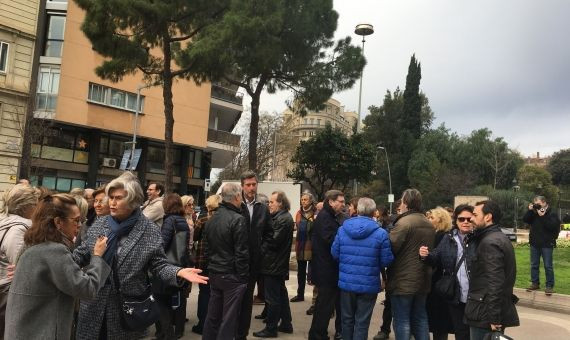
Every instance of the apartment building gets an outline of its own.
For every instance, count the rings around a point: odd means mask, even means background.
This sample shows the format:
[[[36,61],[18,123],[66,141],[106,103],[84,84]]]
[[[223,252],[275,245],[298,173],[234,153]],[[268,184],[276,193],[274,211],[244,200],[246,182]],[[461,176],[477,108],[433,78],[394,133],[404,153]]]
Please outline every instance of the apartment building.
[[[32,75],[32,67],[39,6],[39,0],[0,0],[0,192],[14,184],[17,180],[23,130],[24,118],[30,91],[30,82]]]
[[[89,41],[79,29],[85,14],[73,1],[48,1],[44,15],[46,24],[44,35],[45,40],[44,49],[40,61],[36,93],[35,117],[44,120],[46,128],[32,136],[33,142],[32,183],[60,191],[66,191],[74,187],[94,187],[107,182],[120,174],[129,156],[136,115],[137,89],[143,83],[141,75],[128,76],[118,83],[103,80],[95,75],[94,70],[103,61],[103,57],[94,52]],[[174,113],[174,189],[181,194],[193,194],[201,201],[203,197],[204,179],[208,178],[211,167],[224,167],[239,149],[239,136],[230,133],[241,115],[243,99],[235,87],[219,84],[206,83],[199,86],[192,81],[176,80],[173,89]],[[136,148],[141,150],[135,170],[143,185],[150,181],[164,181],[164,110],[161,86],[141,89],[140,93]]]

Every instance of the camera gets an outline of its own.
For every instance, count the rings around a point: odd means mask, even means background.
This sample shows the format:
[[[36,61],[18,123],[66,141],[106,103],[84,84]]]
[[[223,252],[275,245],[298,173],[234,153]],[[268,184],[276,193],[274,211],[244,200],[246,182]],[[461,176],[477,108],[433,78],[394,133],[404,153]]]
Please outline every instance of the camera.
[[[534,203],[533,205],[533,209],[535,210],[539,210],[543,208],[542,207],[540,204]]]

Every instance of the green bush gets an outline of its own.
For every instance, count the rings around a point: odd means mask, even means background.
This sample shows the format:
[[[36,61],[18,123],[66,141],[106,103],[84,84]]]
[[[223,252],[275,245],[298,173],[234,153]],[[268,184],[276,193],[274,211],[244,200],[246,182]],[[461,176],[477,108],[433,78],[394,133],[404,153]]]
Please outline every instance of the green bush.
[[[557,242],[557,248],[570,248],[570,239],[558,239]],[[530,248],[530,244],[528,242],[524,242],[522,243],[518,243],[513,246],[516,248]]]

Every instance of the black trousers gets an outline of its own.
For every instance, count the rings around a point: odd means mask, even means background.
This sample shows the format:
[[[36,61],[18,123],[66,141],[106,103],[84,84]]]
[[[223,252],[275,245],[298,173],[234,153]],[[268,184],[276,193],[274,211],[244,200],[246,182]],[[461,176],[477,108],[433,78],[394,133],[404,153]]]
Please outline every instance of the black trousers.
[[[305,288],[307,275],[307,267],[308,261],[301,261],[297,260],[298,268],[298,274],[297,272],[298,283],[297,296],[302,297],[304,297]]]
[[[390,334],[391,330],[392,317],[391,300],[390,294],[386,291],[385,295],[384,308],[382,316],[383,323],[382,324],[380,330],[387,334]]]
[[[210,291],[210,299],[208,307],[208,311],[204,327],[202,340],[221,340],[232,339],[235,335],[240,307],[245,291],[247,287],[247,283],[241,281],[237,275],[227,274],[219,274],[209,273]]]
[[[470,330],[468,325],[464,324],[463,319],[464,315],[465,303],[460,302],[458,305],[448,304],[449,312],[451,319],[455,332],[455,340],[470,340]]]
[[[159,307],[160,312],[159,319],[155,324],[157,333],[155,337],[159,340],[172,340],[176,339],[174,325],[174,316],[175,312],[172,308],[172,294],[154,294]]]
[[[257,275],[250,274],[249,280],[245,292],[241,306],[238,323],[237,331],[235,335],[235,339],[238,340],[244,339],[248,336],[251,323],[252,310],[253,302],[253,296],[256,282],[259,276]]]
[[[309,333],[309,340],[328,340],[328,324],[336,307],[335,332],[341,332],[341,314],[339,292],[338,288],[332,287],[318,286],[318,294],[310,330]]]
[[[283,276],[276,276],[266,275],[264,276],[265,292],[265,298],[267,309],[267,328],[271,330],[277,330],[278,324],[281,319],[281,325],[291,325],[292,319],[287,290],[285,284],[285,280]]]
[[[208,310],[208,306],[210,297],[210,284],[199,284],[199,290],[197,308],[198,328],[203,329]]]

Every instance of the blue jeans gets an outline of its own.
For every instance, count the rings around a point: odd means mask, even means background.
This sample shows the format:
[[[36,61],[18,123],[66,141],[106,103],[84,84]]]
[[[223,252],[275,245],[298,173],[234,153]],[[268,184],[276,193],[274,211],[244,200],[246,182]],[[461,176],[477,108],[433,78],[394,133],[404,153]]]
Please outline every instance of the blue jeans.
[[[542,256],[545,271],[546,283],[546,288],[553,288],[554,286],[553,256],[553,248],[539,248],[532,246],[530,247],[531,255],[530,253],[531,271],[531,282],[535,284],[540,284],[539,274],[540,258]]]
[[[429,340],[429,336],[428,319],[426,309],[426,295],[422,294],[418,294],[414,295],[392,295],[391,298],[392,304],[393,326],[396,340],[409,340],[412,334],[416,340]]]
[[[372,314],[377,298],[377,294],[373,294],[357,293],[341,290],[341,302],[342,324],[342,334],[343,340],[364,340],[368,339],[368,332]]]

